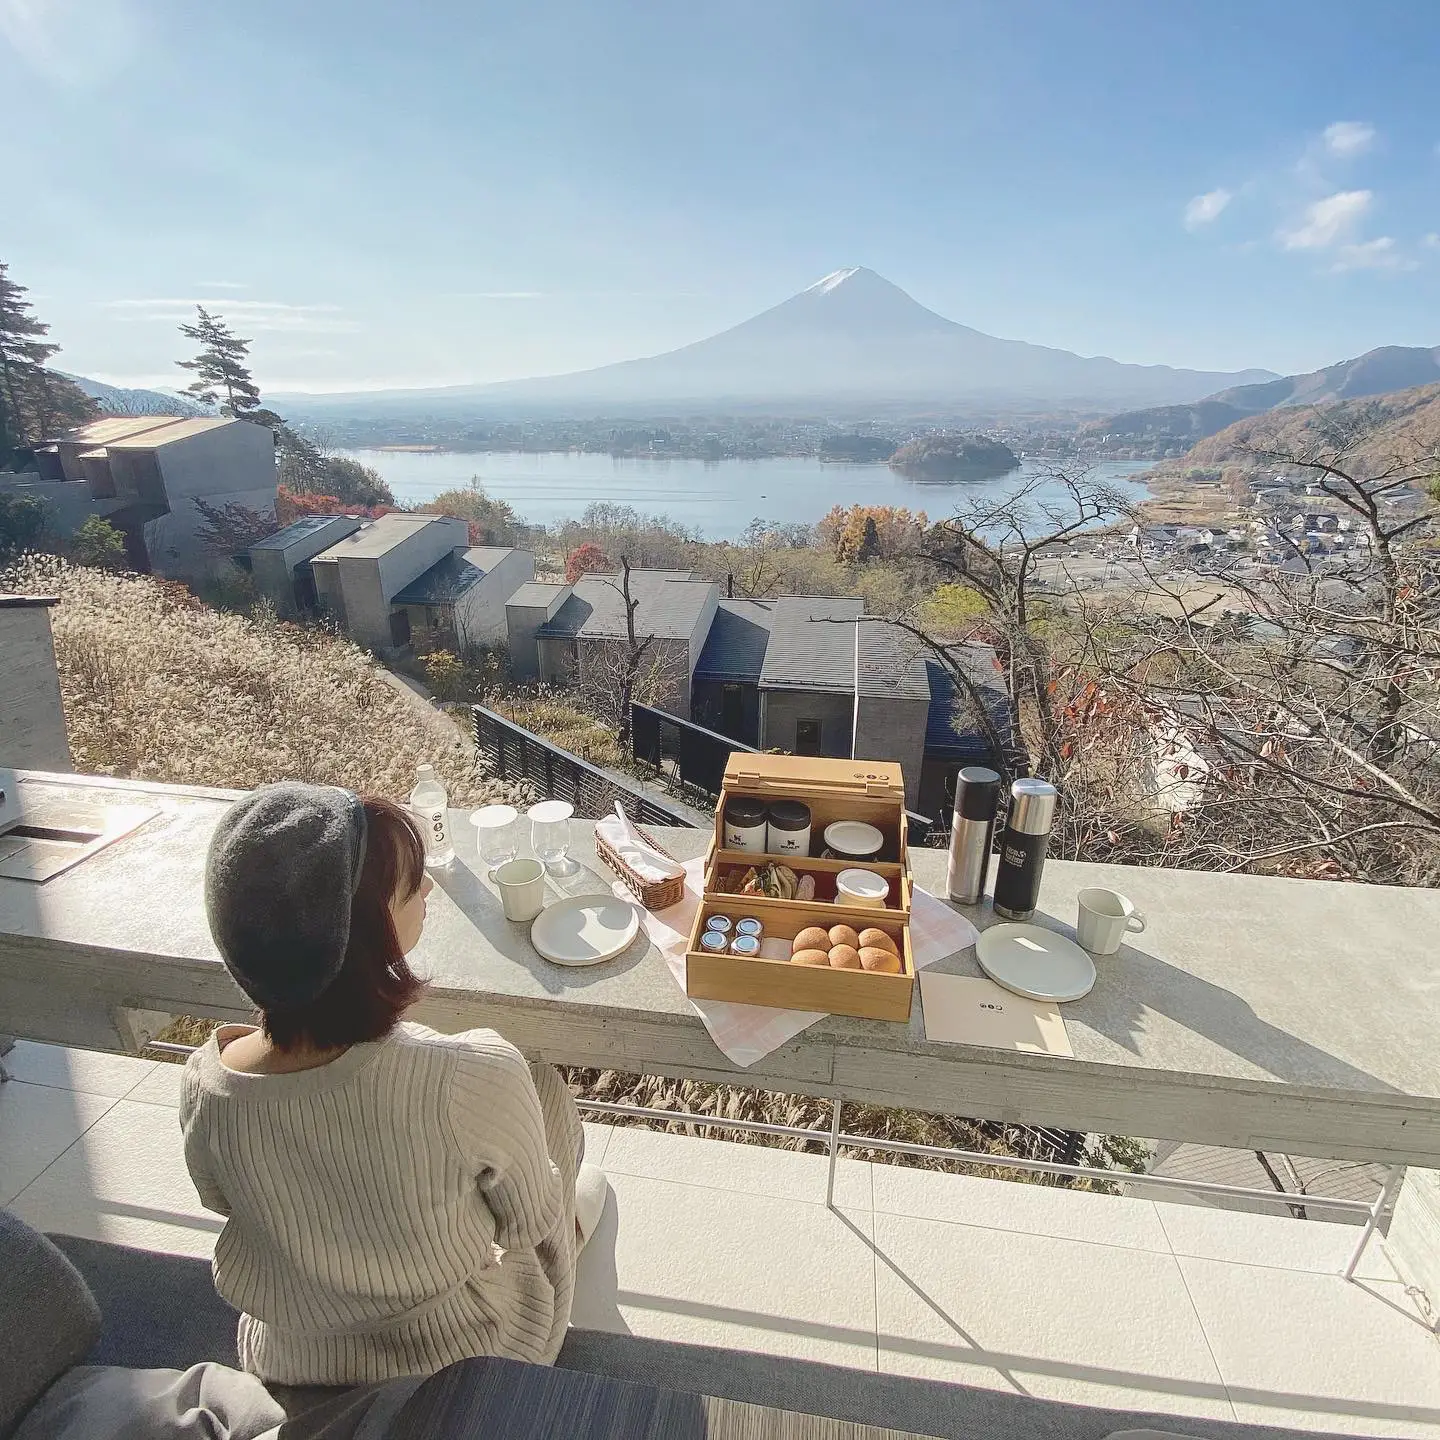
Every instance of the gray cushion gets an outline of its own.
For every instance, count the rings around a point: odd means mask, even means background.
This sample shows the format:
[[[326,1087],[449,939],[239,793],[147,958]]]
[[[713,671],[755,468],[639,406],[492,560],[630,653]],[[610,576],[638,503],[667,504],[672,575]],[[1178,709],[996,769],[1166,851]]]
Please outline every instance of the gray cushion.
[[[87,1356],[100,1334],[101,1320],[99,1309],[80,1273],[50,1241],[8,1211],[0,1208],[0,1336],[4,1336],[4,1354],[0,1369],[0,1440],[11,1435],[20,1420],[52,1382]]]
[[[14,1440],[253,1440],[273,1432],[285,1420],[285,1412],[255,1376],[207,1362],[184,1371],[77,1366],[51,1386],[15,1432]]]

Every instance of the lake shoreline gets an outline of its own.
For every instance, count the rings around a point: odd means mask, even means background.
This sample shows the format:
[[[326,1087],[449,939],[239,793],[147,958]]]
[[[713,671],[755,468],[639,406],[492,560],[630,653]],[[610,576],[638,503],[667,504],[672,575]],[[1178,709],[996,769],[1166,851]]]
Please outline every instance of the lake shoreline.
[[[971,498],[1002,498],[1035,479],[1048,491],[1047,476],[1061,467],[1057,460],[1022,460],[1021,466],[998,477],[956,480],[911,479],[895,471],[887,461],[861,461],[804,456],[714,460],[667,457],[618,457],[586,450],[509,451],[399,446],[338,450],[334,452],[377,470],[402,505],[421,505],[443,491],[465,487],[476,479],[490,497],[508,503],[524,523],[554,527],[581,519],[588,506],[598,503],[632,509],[646,517],[659,517],[712,541],[737,539],[756,519],[773,526],[816,524],[836,506],[871,505],[922,511],[937,521]],[[1153,466],[1148,462],[1105,462],[1089,467],[1096,478],[1114,483],[1138,503],[1147,491],[1130,477]]]

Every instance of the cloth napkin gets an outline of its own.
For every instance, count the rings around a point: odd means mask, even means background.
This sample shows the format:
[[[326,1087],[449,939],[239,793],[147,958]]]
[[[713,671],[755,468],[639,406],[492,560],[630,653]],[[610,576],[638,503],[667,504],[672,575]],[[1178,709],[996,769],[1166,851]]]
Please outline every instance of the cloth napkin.
[[[805,1012],[689,997],[717,1048],[734,1064],[748,1068],[826,1016],[821,1012]],[[917,969],[921,969],[974,944],[979,936],[975,928],[966,918],[918,887],[912,892],[911,941]],[[679,988],[684,992],[689,938],[703,895],[704,859],[696,859],[684,864],[685,888],[681,902],[660,912],[644,912],[643,921],[649,938],[662,953]],[[621,898],[633,898],[619,881],[613,888]]]
[[[619,802],[616,802],[614,814],[600,819],[596,825],[596,832],[644,882],[651,883],[673,878],[681,873],[682,868],[679,863],[656,850],[637,833]]]

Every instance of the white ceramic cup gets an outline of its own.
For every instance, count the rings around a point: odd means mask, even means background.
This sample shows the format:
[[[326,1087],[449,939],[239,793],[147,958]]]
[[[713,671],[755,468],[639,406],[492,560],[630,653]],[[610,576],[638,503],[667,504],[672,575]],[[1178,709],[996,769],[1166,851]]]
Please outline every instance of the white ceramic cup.
[[[1094,955],[1112,955],[1118,951],[1126,934],[1142,932],[1146,927],[1145,918],[1127,897],[1115,891],[1099,887],[1082,889],[1078,895],[1078,917],[1076,933],[1080,947]]]
[[[497,868],[493,877],[499,892],[505,917],[512,922],[529,922],[538,917],[545,906],[545,873],[543,865],[536,859],[520,858],[507,861]]]
[[[885,877],[865,869],[854,868],[841,871],[837,877],[836,904],[841,905],[868,908],[880,908],[884,906],[890,887]]]

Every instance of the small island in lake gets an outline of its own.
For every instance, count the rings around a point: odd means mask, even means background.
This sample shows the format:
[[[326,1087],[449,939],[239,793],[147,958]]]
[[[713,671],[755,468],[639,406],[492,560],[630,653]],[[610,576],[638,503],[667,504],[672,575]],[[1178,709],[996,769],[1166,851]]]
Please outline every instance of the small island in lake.
[[[938,433],[920,437],[903,445],[889,460],[891,468],[910,478],[937,481],[983,480],[1001,476],[1020,466],[1020,460],[1007,445],[984,436]]]

